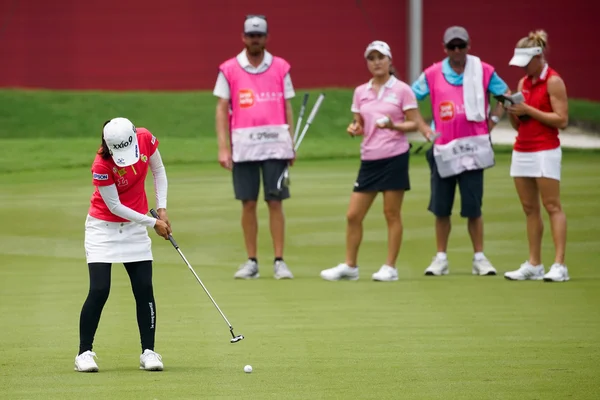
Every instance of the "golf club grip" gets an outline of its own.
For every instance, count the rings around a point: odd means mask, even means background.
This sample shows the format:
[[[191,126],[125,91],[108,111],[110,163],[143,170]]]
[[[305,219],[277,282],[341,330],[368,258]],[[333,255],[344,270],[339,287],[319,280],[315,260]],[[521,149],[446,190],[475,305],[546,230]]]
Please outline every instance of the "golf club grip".
[[[306,92],[303,97],[303,101],[302,103],[303,107],[306,107],[308,101],[309,95],[309,94],[310,93]]]
[[[174,238],[169,234],[168,238],[169,240],[176,249],[178,249],[179,248]],[[160,219],[157,213],[154,209],[150,209],[150,211],[149,211],[154,218],[159,219]]]
[[[313,121],[321,105],[324,100],[325,96],[322,92],[318,98],[311,111],[308,118],[306,123],[310,125]]]

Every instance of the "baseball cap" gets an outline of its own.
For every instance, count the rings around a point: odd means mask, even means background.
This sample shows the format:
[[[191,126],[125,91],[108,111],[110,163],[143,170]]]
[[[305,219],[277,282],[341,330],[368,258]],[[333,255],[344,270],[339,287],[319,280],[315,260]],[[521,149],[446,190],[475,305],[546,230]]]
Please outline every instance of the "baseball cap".
[[[508,64],[512,66],[524,67],[528,65],[532,58],[538,55],[542,54],[543,50],[541,47],[532,47],[530,48],[517,48],[514,50],[514,54],[512,58]]]
[[[267,34],[267,22],[265,16],[260,16],[252,15],[247,17],[244,23],[244,34]]]
[[[367,47],[364,54],[364,57],[367,58],[369,54],[373,51],[377,51],[391,59],[392,57],[391,51],[389,45],[385,42],[377,40],[370,43]]]
[[[445,32],[443,38],[445,46],[454,39],[458,39],[469,43],[469,35],[466,29],[460,26],[453,26],[448,28]]]
[[[119,117],[111,120],[103,127],[103,137],[109,149],[111,155],[116,165],[120,167],[125,167],[135,164],[139,159],[140,154],[137,137],[136,129],[132,122],[125,118]]]

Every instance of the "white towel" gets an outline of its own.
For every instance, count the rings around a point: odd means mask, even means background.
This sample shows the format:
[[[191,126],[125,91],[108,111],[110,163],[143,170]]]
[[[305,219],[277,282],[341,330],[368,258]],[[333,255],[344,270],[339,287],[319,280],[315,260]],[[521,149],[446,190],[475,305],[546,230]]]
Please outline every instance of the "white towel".
[[[468,54],[464,72],[463,81],[463,91],[465,110],[467,120],[471,121],[480,122],[486,120],[485,99],[485,90],[483,86],[483,68],[480,58]]]

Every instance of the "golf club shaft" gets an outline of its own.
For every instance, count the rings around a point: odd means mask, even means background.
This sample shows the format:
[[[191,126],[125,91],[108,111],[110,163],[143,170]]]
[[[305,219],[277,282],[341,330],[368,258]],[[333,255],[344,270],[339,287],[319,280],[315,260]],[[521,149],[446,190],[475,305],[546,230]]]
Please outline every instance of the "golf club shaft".
[[[233,330],[231,324],[222,311],[205,286],[188,261],[185,257],[181,250],[177,247],[176,248],[176,249],[188,267],[189,269],[193,274],[198,282],[202,287],[205,292],[213,304],[227,324],[229,326],[230,330]]]
[[[294,150],[297,151],[302,141],[314,119],[323,101],[324,101],[325,96],[322,92],[317,99],[311,111],[304,127],[300,136],[295,144]]]
[[[229,327],[233,336],[233,327],[209,292],[184,255],[177,244],[174,238],[169,233],[168,238],[173,246],[177,251],[189,269],[193,274],[215,307],[218,311]],[[157,219],[160,219],[158,215],[154,209],[150,209],[150,212],[153,217]]]
[[[303,118],[305,111],[309,96],[308,92],[304,94],[303,101],[300,109],[299,114],[298,120],[296,125],[293,140],[294,144],[295,143],[298,137],[298,135],[300,131],[300,127],[302,123]]]

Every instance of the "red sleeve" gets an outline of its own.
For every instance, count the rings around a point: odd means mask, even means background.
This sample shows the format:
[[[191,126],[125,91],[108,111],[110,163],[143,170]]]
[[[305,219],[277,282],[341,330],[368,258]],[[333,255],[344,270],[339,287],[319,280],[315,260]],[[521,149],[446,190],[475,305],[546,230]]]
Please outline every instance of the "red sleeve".
[[[146,148],[148,149],[148,156],[151,157],[155,152],[159,145],[159,140],[148,130],[144,128],[138,128],[138,132],[140,132],[142,137],[141,139],[145,141]]]
[[[110,167],[104,164],[100,163],[94,163],[92,166],[92,178],[94,186],[109,186],[115,183],[113,175]]]

